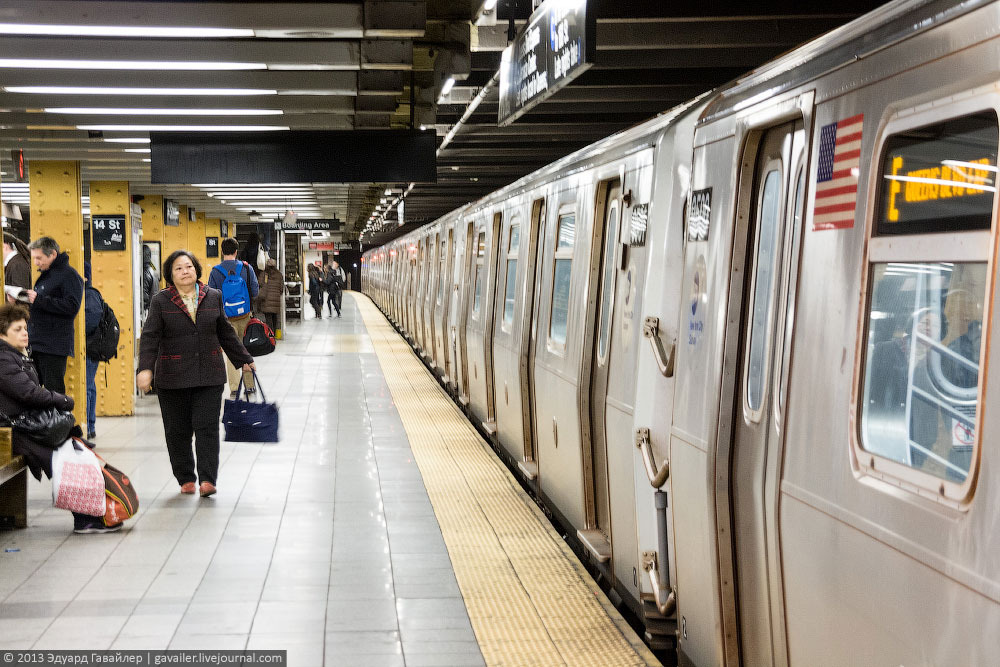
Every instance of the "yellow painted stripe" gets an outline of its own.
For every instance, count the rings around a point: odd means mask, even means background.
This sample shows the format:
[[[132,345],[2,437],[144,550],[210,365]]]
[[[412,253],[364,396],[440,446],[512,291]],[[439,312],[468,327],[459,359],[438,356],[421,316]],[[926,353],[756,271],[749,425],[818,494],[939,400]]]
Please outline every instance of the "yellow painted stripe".
[[[487,665],[567,665],[622,666],[659,665],[658,661],[619,615],[553,527],[380,312],[367,296],[347,291],[357,302],[437,517],[478,642]]]

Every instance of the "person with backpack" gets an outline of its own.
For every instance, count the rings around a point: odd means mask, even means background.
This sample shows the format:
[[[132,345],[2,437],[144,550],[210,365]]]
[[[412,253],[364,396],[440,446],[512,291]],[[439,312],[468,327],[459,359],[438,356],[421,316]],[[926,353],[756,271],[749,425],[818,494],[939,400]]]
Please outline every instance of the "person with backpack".
[[[105,304],[102,295],[92,284],[92,270],[89,262],[84,262],[85,293],[85,328],[86,338],[89,343],[92,337],[96,334],[101,321]],[[87,346],[86,365],[87,427],[87,438],[92,439],[96,437],[96,402],[97,398],[96,375],[100,362],[94,358],[89,344]]]
[[[256,273],[248,263],[237,259],[239,244],[235,238],[225,238],[221,244],[223,261],[212,268],[207,286],[222,292],[225,315],[241,341],[245,335],[246,327],[250,320],[253,300],[259,292],[259,287]],[[242,373],[234,366],[227,364],[226,368],[231,398],[236,398]],[[251,394],[255,392],[255,388],[252,373],[243,371],[242,376],[247,393]]]

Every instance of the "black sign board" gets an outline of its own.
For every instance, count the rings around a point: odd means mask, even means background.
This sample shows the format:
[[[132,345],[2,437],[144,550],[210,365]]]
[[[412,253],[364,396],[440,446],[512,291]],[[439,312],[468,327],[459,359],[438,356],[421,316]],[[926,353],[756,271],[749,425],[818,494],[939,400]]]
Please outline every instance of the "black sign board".
[[[206,237],[206,257],[219,257],[219,237]]]
[[[332,231],[336,231],[340,229],[342,225],[342,221],[338,219],[309,219],[307,220],[299,219],[293,222],[280,222],[280,228],[286,230]]]
[[[587,1],[546,0],[537,8],[526,26],[511,45],[504,51],[501,63],[500,76],[498,125],[507,126],[539,103],[552,95],[589,68],[596,58],[596,17],[594,12],[588,12]]]
[[[165,198],[164,203],[164,224],[168,226],[179,226],[179,208],[176,202]]]
[[[122,251],[126,249],[126,215],[94,215],[91,220],[92,238],[92,250],[97,251]]]

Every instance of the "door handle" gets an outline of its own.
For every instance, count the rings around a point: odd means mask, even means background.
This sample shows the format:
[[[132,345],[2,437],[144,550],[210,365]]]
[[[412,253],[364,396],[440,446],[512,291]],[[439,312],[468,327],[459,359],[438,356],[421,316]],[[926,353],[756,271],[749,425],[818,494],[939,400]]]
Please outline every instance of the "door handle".
[[[651,485],[658,490],[669,478],[669,462],[665,463],[661,466],[657,467],[653,455],[649,428],[642,427],[636,430],[636,436],[635,440],[636,446],[641,452],[644,466]]]
[[[662,375],[666,377],[672,377],[674,373],[674,364],[676,345],[676,341],[671,342],[669,352],[669,354],[664,348],[662,340],[659,335],[659,319],[655,317],[646,317],[643,326],[643,334],[650,342],[655,360]]]

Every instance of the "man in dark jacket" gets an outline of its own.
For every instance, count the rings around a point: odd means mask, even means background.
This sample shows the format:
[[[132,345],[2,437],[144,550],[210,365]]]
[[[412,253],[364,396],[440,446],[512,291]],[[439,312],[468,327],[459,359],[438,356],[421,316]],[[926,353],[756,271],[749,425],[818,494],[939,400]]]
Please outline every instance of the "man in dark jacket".
[[[143,246],[143,253],[142,292],[143,303],[142,308],[143,312],[148,310],[150,301],[153,295],[159,291],[159,282],[156,276],[155,269],[152,263],[152,254],[149,247]]]
[[[84,286],[82,278],[69,264],[68,254],[62,253],[56,241],[50,237],[42,237],[29,244],[32,260],[41,273],[33,290],[28,290],[28,299],[30,304],[29,337],[31,341],[32,352],[41,385],[57,393],[65,393],[64,380],[67,356],[75,356],[74,320],[80,309],[84,294]]]

